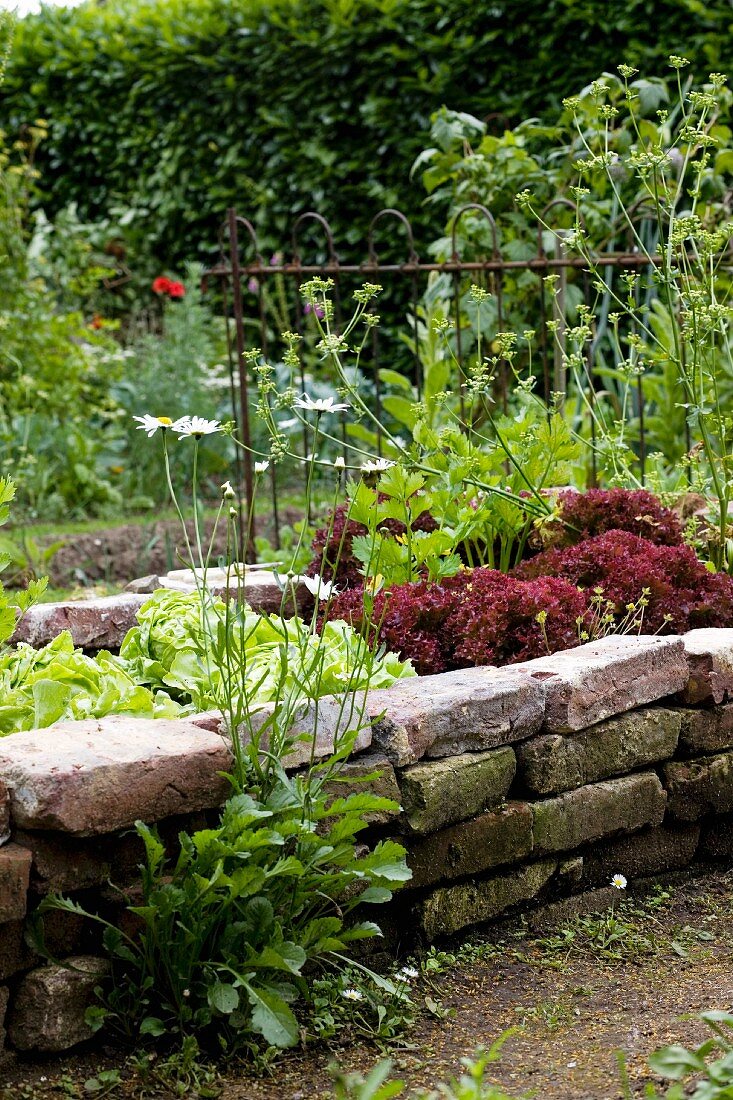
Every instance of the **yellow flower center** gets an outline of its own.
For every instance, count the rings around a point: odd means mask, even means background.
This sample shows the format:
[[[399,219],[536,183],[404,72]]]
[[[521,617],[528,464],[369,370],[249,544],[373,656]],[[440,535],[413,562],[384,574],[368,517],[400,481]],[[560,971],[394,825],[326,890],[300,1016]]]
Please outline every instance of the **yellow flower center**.
[[[171,426],[173,422],[172,419],[166,416],[157,417],[158,423],[160,423],[163,427],[167,427]]]

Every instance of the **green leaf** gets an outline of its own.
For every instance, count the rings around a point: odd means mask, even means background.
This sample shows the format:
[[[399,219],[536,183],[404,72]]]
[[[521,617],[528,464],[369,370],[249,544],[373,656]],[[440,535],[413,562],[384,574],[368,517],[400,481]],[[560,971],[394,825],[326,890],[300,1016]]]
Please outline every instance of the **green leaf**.
[[[207,991],[207,999],[210,1007],[222,1014],[227,1015],[233,1012],[238,1008],[240,996],[238,991],[233,985],[216,981]]]
[[[263,987],[255,987],[246,983],[246,988],[252,1009],[252,1027],[272,1046],[283,1048],[294,1046],[298,1040],[298,1029],[297,1022],[292,1012],[282,997],[271,989]]]

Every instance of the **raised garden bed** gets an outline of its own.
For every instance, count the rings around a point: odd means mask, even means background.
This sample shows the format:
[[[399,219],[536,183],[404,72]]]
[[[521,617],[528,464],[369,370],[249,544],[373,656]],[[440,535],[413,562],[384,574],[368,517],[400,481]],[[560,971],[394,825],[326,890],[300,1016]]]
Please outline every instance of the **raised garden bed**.
[[[486,922],[522,905],[578,906],[577,894],[597,904],[611,894],[610,875],[642,876],[689,865],[700,852],[727,856],[733,845],[733,694],[733,630],[695,630],[679,637],[612,637],[578,648],[506,668],[473,668],[404,682],[368,695],[369,724],[347,769],[380,771],[379,790],[400,800],[401,812],[371,822],[368,839],[395,835],[406,846],[413,879],[380,917],[387,933],[403,948]],[[12,1045],[20,1049],[61,1049],[82,1038],[75,984],[89,992],[89,962],[61,979],[44,967],[24,937],[32,912],[46,892],[60,890],[112,913],[121,904],[106,884],[133,885],[140,856],[139,840],[128,831],[136,819],[159,823],[164,838],[205,819],[225,798],[229,750],[215,714],[177,721],[111,718],[16,734],[0,742],[0,1004],[8,1003],[6,1024]],[[47,922],[48,945],[57,957],[100,955],[96,933],[80,918],[59,914]],[[329,726],[320,724],[321,752],[329,752]],[[64,1015],[65,1006],[76,1006],[75,1028]]]

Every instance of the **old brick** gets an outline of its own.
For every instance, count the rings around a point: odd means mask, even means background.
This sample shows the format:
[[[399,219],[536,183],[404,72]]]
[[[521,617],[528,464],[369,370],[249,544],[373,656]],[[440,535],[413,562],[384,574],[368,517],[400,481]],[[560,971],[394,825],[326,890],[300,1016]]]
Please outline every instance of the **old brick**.
[[[7,986],[0,986],[0,1055],[4,1047],[6,1034],[4,1026],[9,997],[9,990]]]
[[[729,865],[733,859],[733,817],[728,815],[719,815],[702,823],[698,828],[700,829],[700,839],[697,852],[697,857],[702,860],[717,862],[722,862]],[[691,829],[697,826],[686,826]]]
[[[543,906],[540,910],[530,915],[528,925],[531,930],[537,932],[548,931],[573,921],[580,916],[602,912],[610,908],[619,898],[619,890],[609,886],[604,888],[588,891],[567,897]]]
[[[586,786],[566,793],[554,798],[533,804],[534,822],[533,832],[535,853],[570,850],[591,841],[620,832],[626,832],[661,823],[665,808],[665,795],[658,777],[653,773],[641,773]]]
[[[692,710],[680,710],[681,719],[680,748],[690,755],[720,752],[733,747],[733,703],[720,706],[715,706],[710,709]]]
[[[668,762],[663,769],[664,783],[668,793],[668,805],[671,814],[679,820],[694,821],[709,813],[719,814],[733,811],[733,752],[693,760]]]
[[[345,697],[325,696],[315,702],[304,702],[294,709],[288,737],[293,743],[292,750],[285,755],[278,753],[287,770],[292,771],[329,756],[342,747],[347,736],[354,737],[352,752],[359,752],[369,748],[372,742],[373,734],[368,708],[363,693],[354,693]],[[271,741],[271,719],[276,708],[274,703],[265,703],[252,710],[249,721],[240,726],[239,735],[243,744],[249,743],[253,733],[257,734],[261,750],[269,750]]]
[[[30,851],[16,843],[9,843],[0,849],[0,923],[10,922],[24,917],[27,909],[27,897],[32,857]]]
[[[719,703],[733,695],[733,629],[711,628],[703,628],[690,631],[683,636],[684,647],[689,669],[689,680],[681,695],[684,702],[694,704],[705,702]]]
[[[409,887],[422,887],[470,875],[477,874],[501,865],[520,861],[532,852],[532,811],[528,803],[512,803],[498,811],[484,813],[472,820],[455,825],[418,840],[407,841],[407,861],[413,873]]]
[[[20,1051],[57,1052],[66,1050],[90,1038],[93,1032],[84,1020],[85,1011],[95,1000],[94,989],[110,968],[107,960],[92,956],[74,956],[64,960],[65,965],[49,965],[31,971],[19,982],[9,1014],[7,1029],[12,1044]]]
[[[25,925],[22,919],[8,922],[0,925],[0,982],[12,977],[34,965],[38,962],[38,956],[28,944],[25,938]]]
[[[512,906],[536,897],[555,872],[557,864],[555,860],[546,860],[516,868],[508,873],[499,875],[483,881],[463,883],[436,889],[417,906],[417,916],[423,933],[429,942],[440,935],[454,933],[466,927],[488,921],[498,916]]]
[[[398,682],[392,688],[372,691],[368,699],[369,713],[374,718],[384,712],[374,726],[374,740],[394,764],[401,766],[416,762],[423,757],[444,757],[493,748],[519,740],[538,731],[544,714],[544,690],[541,684],[519,668],[467,668],[467,669]]]
[[[595,642],[525,663],[521,668],[543,682],[546,692],[546,708],[545,727],[549,732],[570,732],[585,729],[603,720],[677,693],[685,687],[688,677],[687,664],[681,639],[674,637],[610,635]]]
[[[698,825],[669,823],[631,835],[603,841],[585,853],[583,880],[588,885],[608,884],[613,874],[620,873],[630,879],[681,869],[689,865],[695,855],[701,830]]]
[[[483,811],[496,806],[504,800],[515,775],[516,761],[513,749],[508,747],[481,753],[467,753],[439,760],[424,761],[404,769],[398,777],[407,821],[412,831],[419,833],[432,833],[447,825],[470,818]]]
[[[26,642],[36,647],[44,646],[63,631],[68,629],[76,646],[87,649],[115,648],[119,647],[127,632],[136,622],[136,613],[149,596],[141,594],[124,593],[117,595],[86,600],[39,604],[31,608],[20,621],[13,640]]]
[[[385,810],[369,811],[362,816],[370,824],[386,824],[400,816],[401,796],[394,769],[383,753],[367,752],[343,764],[337,774],[337,779],[327,785],[328,792],[335,798],[343,798],[353,794],[367,793],[396,802],[396,810]],[[374,775],[372,779],[365,778]]]
[[[6,785],[0,779],[0,845],[6,844],[10,836],[10,795]]]
[[[283,591],[272,571],[255,566],[246,566],[244,578],[238,578],[234,572],[218,567],[208,569],[206,575],[207,587],[212,594],[225,598],[235,599],[240,596],[255,610],[268,613],[291,615],[295,613],[295,604],[301,615],[313,608],[313,598],[302,583],[296,584],[294,595],[290,589],[283,602]],[[178,569],[169,572],[160,578],[160,587],[190,593],[196,591],[197,583],[192,569]]]
[[[135,833],[128,833],[121,836],[82,838],[61,833],[48,833],[17,830],[14,838],[32,853],[31,889],[38,894],[71,892],[99,886],[111,879],[119,886],[136,876],[137,866],[142,860],[142,844]]]
[[[11,817],[16,827],[33,830],[56,830],[82,836],[112,832],[130,825],[137,819],[153,821],[175,813],[189,812],[220,804],[231,789],[221,774],[231,768],[231,755],[223,738],[183,720],[146,720],[115,716],[102,719],[59,724],[52,729],[19,733],[0,741],[0,772],[11,793]]]
[[[558,793],[612,776],[622,774],[671,757],[676,750],[682,719],[680,711],[660,708],[650,708],[633,712],[598,724],[583,732],[572,735],[552,734],[533,738],[517,747],[517,755],[520,781],[532,792],[538,794]]]

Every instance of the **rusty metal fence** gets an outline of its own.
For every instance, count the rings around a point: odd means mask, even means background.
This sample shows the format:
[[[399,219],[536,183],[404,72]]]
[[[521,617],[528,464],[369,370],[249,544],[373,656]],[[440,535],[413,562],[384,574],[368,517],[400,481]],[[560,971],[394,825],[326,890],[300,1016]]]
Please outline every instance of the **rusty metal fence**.
[[[302,214],[293,225],[288,249],[264,258],[253,223],[230,208],[220,234],[220,257],[206,275],[207,288],[217,287],[226,320],[233,412],[244,447],[238,472],[248,513],[255,516],[252,444],[254,380],[245,357],[246,350],[258,346],[267,358],[278,335],[268,314],[268,287],[274,287],[289,329],[302,335],[308,320],[300,292],[303,283],[314,276],[332,279],[335,331],[342,324],[347,296],[365,281],[377,282],[384,288],[379,302],[394,300],[405,330],[411,334],[411,376],[418,397],[424,375],[418,336],[418,321],[421,299],[431,274],[445,275],[451,292],[454,353],[462,370],[469,342],[461,307],[461,295],[467,280],[484,286],[493,296],[497,333],[503,330],[508,314],[507,281],[525,272],[536,278],[536,302],[530,327],[536,330],[539,361],[538,390],[548,403],[552,394],[568,392],[564,355],[568,314],[566,306],[569,284],[575,288],[574,295],[592,306],[597,293],[584,259],[564,254],[558,238],[554,251],[548,251],[542,225],[538,222],[536,254],[520,259],[505,258],[501,253],[496,222],[489,209],[478,203],[469,203],[453,217],[450,256],[444,261],[420,259],[409,219],[397,208],[382,209],[371,219],[362,260],[343,260],[326,217],[313,210]],[[368,364],[375,414],[380,417],[382,396],[381,367],[394,362],[389,333],[374,329]],[[650,272],[655,259],[635,251],[610,250],[599,255],[596,264],[611,278],[624,271]],[[459,231],[464,217],[483,220],[490,244],[486,256],[464,260],[459,253]],[[642,483],[644,478],[646,453],[643,377],[635,379],[633,400],[638,426],[636,446]],[[280,538],[282,488],[273,465],[270,469],[271,515],[268,525],[277,546]],[[596,332],[587,355],[584,375],[590,401],[594,401],[601,386],[594,373]],[[499,399],[506,405],[511,386],[507,371],[499,379]],[[569,200],[557,199],[541,213],[545,221],[555,208],[574,210]],[[591,447],[590,484],[596,483],[595,450]],[[553,291],[546,288],[547,275],[557,275]],[[553,340],[548,337],[547,321],[556,321]],[[304,258],[306,242],[315,258]],[[400,346],[401,364],[405,364],[405,350]],[[304,455],[309,442],[303,437]]]

